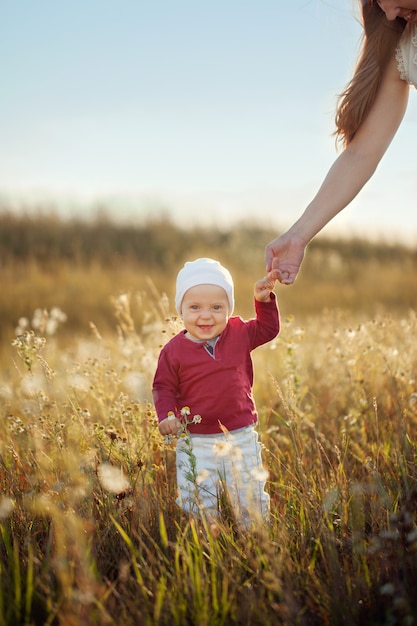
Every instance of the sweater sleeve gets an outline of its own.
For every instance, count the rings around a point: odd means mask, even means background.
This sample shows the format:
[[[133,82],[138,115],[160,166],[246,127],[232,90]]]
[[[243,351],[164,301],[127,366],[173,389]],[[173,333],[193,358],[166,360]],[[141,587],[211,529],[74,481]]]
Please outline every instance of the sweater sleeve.
[[[167,347],[164,347],[159,356],[156,372],[154,377],[152,391],[154,403],[159,422],[166,418],[171,410],[178,417],[176,401],[178,390],[178,376],[167,353]]]
[[[275,294],[272,291],[271,296],[271,300],[268,302],[260,302],[255,299],[255,308],[256,318],[252,319],[247,322],[251,346],[250,347],[251,350],[272,340],[280,333],[280,317]]]

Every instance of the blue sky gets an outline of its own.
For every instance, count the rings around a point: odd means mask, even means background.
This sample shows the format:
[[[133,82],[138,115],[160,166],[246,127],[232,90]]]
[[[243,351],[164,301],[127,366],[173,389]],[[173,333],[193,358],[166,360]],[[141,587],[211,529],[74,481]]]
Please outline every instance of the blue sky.
[[[118,214],[142,217],[164,209],[180,224],[201,223],[228,225],[236,220],[253,219],[282,231],[299,215],[314,194],[336,155],[332,132],[336,98],[350,76],[358,47],[360,28],[354,16],[355,0],[151,0],[74,0],[65,3],[54,0],[21,0],[2,4],[0,11],[0,73],[3,83],[0,105],[0,203],[20,207],[23,203],[54,206],[68,213],[87,212],[102,204]],[[417,96],[413,89],[405,121],[371,182],[354,202],[325,231],[414,239],[417,233],[415,145],[417,134]]]

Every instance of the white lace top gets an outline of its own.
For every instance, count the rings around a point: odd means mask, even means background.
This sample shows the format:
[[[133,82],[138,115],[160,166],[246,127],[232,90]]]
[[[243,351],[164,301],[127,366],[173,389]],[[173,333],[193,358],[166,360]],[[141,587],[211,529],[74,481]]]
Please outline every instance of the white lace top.
[[[410,84],[417,88],[417,24],[414,24],[407,26],[401,38],[396,51],[396,59],[401,79],[406,81]]]

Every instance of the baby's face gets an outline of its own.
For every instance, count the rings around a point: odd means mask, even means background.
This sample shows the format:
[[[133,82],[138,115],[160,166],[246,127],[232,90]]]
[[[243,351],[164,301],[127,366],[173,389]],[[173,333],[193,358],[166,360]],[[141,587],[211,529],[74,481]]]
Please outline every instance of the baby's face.
[[[229,301],[226,293],[224,289],[216,285],[203,284],[192,287],[186,292],[182,301],[181,310],[181,315],[185,328],[190,335],[192,339],[207,341],[217,336],[223,331],[227,324],[230,314]]]

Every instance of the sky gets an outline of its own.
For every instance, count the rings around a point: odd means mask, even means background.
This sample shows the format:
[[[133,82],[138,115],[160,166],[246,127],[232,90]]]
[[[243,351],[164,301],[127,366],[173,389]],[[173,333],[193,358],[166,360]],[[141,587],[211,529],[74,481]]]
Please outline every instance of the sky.
[[[65,215],[93,215],[101,206],[110,216],[138,220],[154,215],[168,215],[182,226],[207,224],[228,227],[237,221],[254,222],[281,232],[297,218],[314,195],[337,154],[333,134],[336,99],[350,77],[357,54],[361,29],[355,16],[356,0],[95,0],[18,0],[0,4],[0,205],[17,211],[51,207]],[[352,203],[323,232],[416,242],[417,232],[416,183],[417,93],[412,88],[406,118],[373,178]]]

